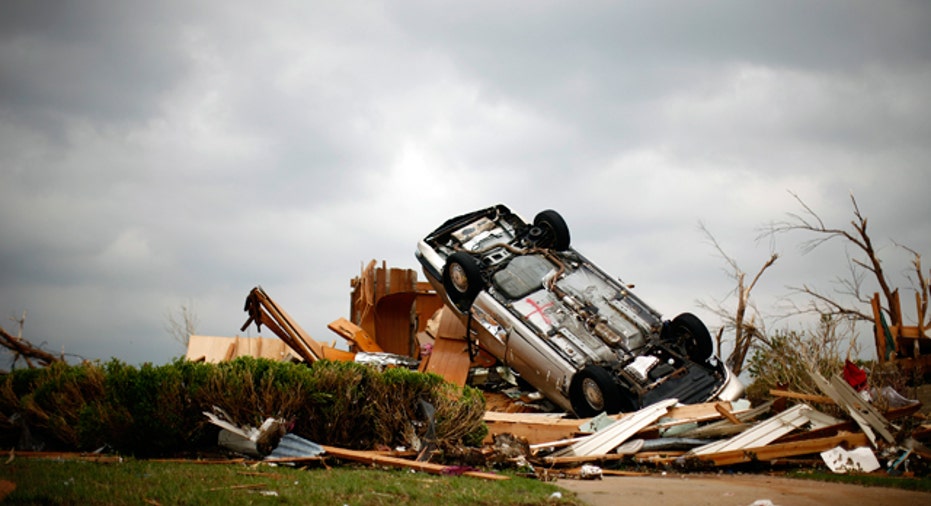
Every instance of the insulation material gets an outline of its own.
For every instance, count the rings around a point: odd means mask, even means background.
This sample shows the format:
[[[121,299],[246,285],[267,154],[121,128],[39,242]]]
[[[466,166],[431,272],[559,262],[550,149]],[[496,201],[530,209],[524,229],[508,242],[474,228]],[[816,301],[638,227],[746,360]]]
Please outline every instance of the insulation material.
[[[834,448],[820,453],[820,454],[826,465],[835,473],[842,474],[850,472],[859,472],[868,473],[876,470],[881,467],[875,455],[871,449],[867,447],[859,447],[848,451],[841,447]]]

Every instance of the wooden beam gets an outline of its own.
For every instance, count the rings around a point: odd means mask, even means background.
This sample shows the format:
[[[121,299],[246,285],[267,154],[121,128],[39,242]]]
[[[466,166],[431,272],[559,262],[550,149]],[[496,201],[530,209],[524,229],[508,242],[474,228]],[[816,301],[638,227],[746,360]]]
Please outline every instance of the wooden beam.
[[[551,465],[570,464],[574,464],[586,462],[596,462],[622,460],[629,455],[626,455],[614,453],[614,454],[585,455],[579,456],[547,456],[542,459],[544,463]]]
[[[834,400],[827,396],[788,391],[784,390],[770,389],[769,394],[775,397],[781,397],[797,399],[825,404],[835,404]]]
[[[442,475],[457,474],[457,468],[448,466],[382,455],[375,452],[353,450],[323,445],[326,455],[341,459],[373,465],[379,465],[412,469],[431,474]],[[464,471],[461,475],[491,480],[508,480],[509,477],[498,474],[476,471]]]
[[[742,421],[733,414],[730,411],[723,403],[715,403],[715,408],[717,412],[718,412],[734,425],[742,425]]]
[[[340,318],[327,325],[329,329],[349,341],[360,350],[366,352],[383,352],[382,348],[378,345],[372,337],[359,326],[343,318]]]
[[[826,438],[770,445],[760,447],[735,450],[695,456],[699,460],[712,462],[716,466],[730,465],[754,461],[768,461],[774,459],[818,453],[835,447],[844,444],[851,448],[869,445],[870,441],[864,433],[848,433]]]

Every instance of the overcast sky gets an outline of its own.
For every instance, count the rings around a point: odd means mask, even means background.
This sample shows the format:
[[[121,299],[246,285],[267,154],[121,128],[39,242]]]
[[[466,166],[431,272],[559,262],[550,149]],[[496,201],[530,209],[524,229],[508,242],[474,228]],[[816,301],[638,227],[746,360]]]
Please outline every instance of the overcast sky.
[[[17,318],[27,311],[25,337],[51,351],[95,359],[164,363],[186,351],[165,330],[167,314],[192,304],[200,334],[234,336],[246,318],[241,306],[249,290],[259,284],[319,341],[340,340],[325,324],[349,314],[350,281],[371,258],[396,267],[418,268],[413,255],[417,241],[449,217],[502,202],[529,219],[542,209],[557,209],[569,223],[575,248],[636,288],[645,300],[669,318],[682,311],[697,312],[713,330],[720,325],[697,302],[725,300],[734,285],[724,263],[698,227],[702,222],[744,270],[754,273],[774,249],[782,256],[753,293],[764,315],[777,314],[775,301],[803,283],[831,290],[834,277],[846,275],[844,244],[831,242],[807,257],[797,247],[807,236],[794,233],[758,242],[759,229],[799,209],[791,190],[836,227],[850,222],[852,191],[869,222],[893,282],[906,289],[909,257],[895,242],[931,256],[931,4],[924,1],[506,2],[356,1],[179,2],[7,0],[0,22],[0,326],[15,334]]]

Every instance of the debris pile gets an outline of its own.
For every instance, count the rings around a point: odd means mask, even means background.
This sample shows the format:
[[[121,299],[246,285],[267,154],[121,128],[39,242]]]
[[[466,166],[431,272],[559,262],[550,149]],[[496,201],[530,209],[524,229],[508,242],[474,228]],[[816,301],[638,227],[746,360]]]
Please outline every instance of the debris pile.
[[[642,474],[650,469],[707,469],[746,464],[825,466],[835,472],[872,472],[883,469],[890,474],[912,473],[914,468],[926,468],[931,454],[926,446],[931,427],[919,412],[921,403],[904,398],[892,389],[874,393],[888,409],[881,412],[870,403],[861,372],[851,363],[842,373],[828,379],[812,371],[812,378],[822,391],[821,396],[781,390],[770,391],[776,400],[752,407],[747,400],[683,405],[669,398],[633,412],[579,419],[557,411],[547,400],[466,340],[464,326],[411,271],[377,268],[372,261],[352,283],[352,321],[340,318],[328,327],[347,341],[348,351],[316,342],[259,287],[250,292],[246,305],[250,323],[269,328],[295,352],[290,356],[309,362],[326,358],[370,363],[382,367],[404,367],[438,374],[454,384],[482,387],[486,397],[485,423],[490,431],[481,449],[439,452],[429,447],[417,452],[402,449],[368,452],[321,446],[322,452],[298,458],[334,458],[378,465],[409,467],[439,474],[463,474],[488,478],[476,468],[517,468],[544,480],[559,476],[595,480],[607,475]]]
[[[919,412],[921,403],[905,399],[903,404],[882,414],[839,375],[827,380],[814,371],[813,376],[826,395],[817,401],[842,408],[845,418],[836,418],[802,402],[786,408],[776,409],[794,394],[752,408],[747,401],[710,403],[682,406],[673,399],[657,403],[633,413],[611,416],[601,415],[591,420],[573,420],[550,414],[532,414],[486,413],[486,421],[492,434],[504,432],[519,434],[528,441],[531,452],[528,462],[545,468],[543,475],[592,476],[590,465],[632,468],[651,467],[665,469],[696,470],[744,464],[824,466],[837,473],[882,471],[894,475],[913,474],[915,468],[926,469],[931,459],[931,452],[926,445],[931,434],[931,425]]]

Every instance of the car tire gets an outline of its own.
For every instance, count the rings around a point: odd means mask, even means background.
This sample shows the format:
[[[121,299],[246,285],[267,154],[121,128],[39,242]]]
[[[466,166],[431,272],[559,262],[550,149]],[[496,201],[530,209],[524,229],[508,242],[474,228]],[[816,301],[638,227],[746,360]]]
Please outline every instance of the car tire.
[[[713,343],[708,329],[698,317],[690,313],[683,313],[675,317],[664,331],[664,340],[669,343],[682,349],[690,360],[700,363],[707,361],[713,353]]]
[[[567,224],[559,213],[553,210],[544,210],[536,215],[531,232],[531,236],[537,236],[536,245],[540,247],[549,248],[559,251],[563,251],[569,248],[570,244],[570,234]]]
[[[634,409],[634,403],[630,395],[617,384],[611,374],[605,368],[594,365],[589,365],[575,374],[570,384],[569,397],[573,410],[578,417],[583,418],[593,417],[602,412],[613,414],[623,411],[630,411]]]
[[[448,298],[461,312],[468,312],[473,302],[483,286],[481,265],[479,260],[470,254],[463,252],[456,252],[449,256],[443,270],[443,285]]]

